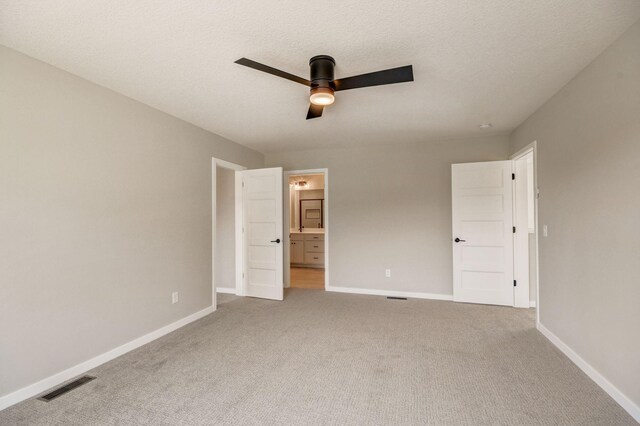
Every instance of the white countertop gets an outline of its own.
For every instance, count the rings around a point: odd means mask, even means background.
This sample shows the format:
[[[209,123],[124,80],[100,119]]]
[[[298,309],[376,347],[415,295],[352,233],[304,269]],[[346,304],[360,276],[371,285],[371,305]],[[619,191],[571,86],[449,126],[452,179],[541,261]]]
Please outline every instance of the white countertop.
[[[290,229],[290,234],[302,234],[300,233],[307,234],[324,234],[324,229],[310,228],[312,229],[303,229],[301,232],[299,229],[295,228],[296,229]]]

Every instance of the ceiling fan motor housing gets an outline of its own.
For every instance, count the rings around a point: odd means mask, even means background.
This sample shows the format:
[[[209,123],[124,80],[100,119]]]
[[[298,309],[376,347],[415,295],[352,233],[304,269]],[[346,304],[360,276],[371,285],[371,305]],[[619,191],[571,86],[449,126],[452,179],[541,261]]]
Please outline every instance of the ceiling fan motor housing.
[[[309,62],[310,68],[311,94],[316,89],[330,89],[332,93],[334,89],[333,85],[335,61],[331,56],[325,55],[319,55],[311,58]]]

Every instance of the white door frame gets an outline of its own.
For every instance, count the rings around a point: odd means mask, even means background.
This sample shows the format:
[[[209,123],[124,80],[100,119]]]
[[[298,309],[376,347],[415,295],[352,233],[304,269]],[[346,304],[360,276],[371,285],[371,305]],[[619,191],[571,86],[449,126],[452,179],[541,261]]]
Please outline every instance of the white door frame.
[[[212,157],[212,305],[215,311],[217,304],[215,274],[215,259],[216,227],[217,221],[216,217],[217,197],[217,182],[216,175],[218,167],[229,169],[235,171],[235,245],[236,283],[235,294],[242,295],[242,262],[243,258],[242,233],[242,209],[243,205],[242,196],[242,183],[237,172],[247,170],[247,167]]]
[[[535,259],[536,277],[536,322],[539,323],[540,301],[539,254],[539,234],[538,211],[538,182],[537,159],[537,140],[529,144],[511,156],[510,160],[514,161],[514,169],[515,167],[515,162],[529,154],[533,154],[533,169],[534,191],[534,214],[536,249]],[[528,263],[529,259],[527,255],[528,251],[524,253],[518,249],[517,241],[514,245],[514,263]],[[525,233],[516,232],[516,239],[526,236],[528,239],[528,226]],[[514,185],[514,196],[516,189],[516,185]],[[529,288],[525,289],[528,293]],[[516,175],[516,180],[519,178]],[[523,258],[527,256],[526,260]]]
[[[324,262],[325,292],[329,287],[329,214],[329,179],[328,181],[329,172],[327,168],[319,168],[315,169],[284,171],[283,187],[284,185],[283,198],[285,205],[285,210],[288,214],[284,214],[284,254],[283,258],[284,266],[284,285],[287,289],[290,285],[290,205],[290,192],[289,177],[293,175],[298,176],[324,174],[324,209],[323,213],[324,225]]]

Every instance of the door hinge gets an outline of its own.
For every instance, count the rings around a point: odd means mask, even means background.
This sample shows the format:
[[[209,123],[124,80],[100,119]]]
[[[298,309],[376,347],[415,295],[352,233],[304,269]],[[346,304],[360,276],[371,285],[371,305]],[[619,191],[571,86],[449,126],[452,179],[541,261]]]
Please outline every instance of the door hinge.
[[[515,173],[512,173],[512,180],[515,180]]]
[[[513,229],[513,233],[516,233],[516,228],[514,225]]]
[[[515,279],[513,282],[514,287],[518,286],[517,285],[517,281]]]

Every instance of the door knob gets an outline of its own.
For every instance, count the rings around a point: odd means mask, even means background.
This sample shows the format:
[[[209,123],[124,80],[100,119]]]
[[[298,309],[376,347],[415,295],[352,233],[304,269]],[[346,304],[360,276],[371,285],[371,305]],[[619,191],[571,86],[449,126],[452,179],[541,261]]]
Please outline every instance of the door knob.
[[[280,243],[280,239],[279,238],[275,240],[273,240],[270,242]]]
[[[462,242],[466,242],[466,240],[461,240],[461,239],[456,237],[454,241],[457,243]]]

